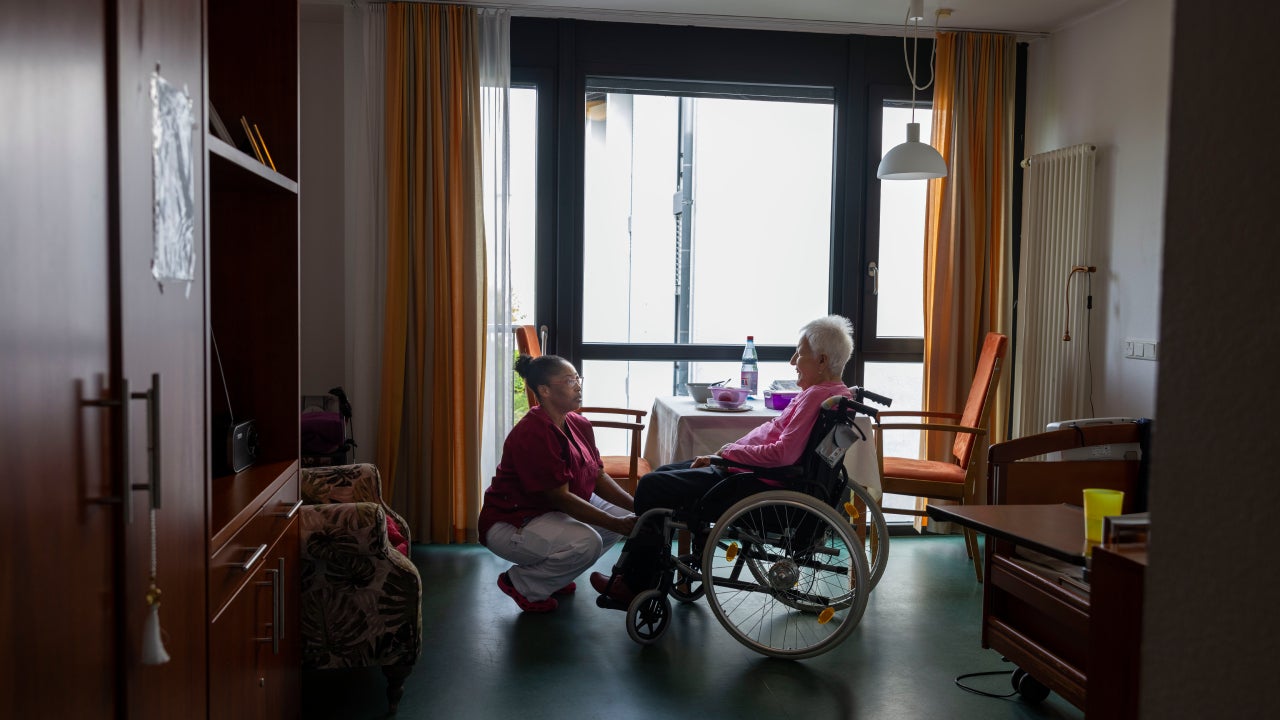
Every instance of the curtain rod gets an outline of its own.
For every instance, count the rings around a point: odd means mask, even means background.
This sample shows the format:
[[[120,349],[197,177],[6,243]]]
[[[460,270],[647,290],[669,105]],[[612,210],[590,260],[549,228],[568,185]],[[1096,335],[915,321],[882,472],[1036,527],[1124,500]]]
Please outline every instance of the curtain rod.
[[[811,20],[769,17],[748,17],[698,13],[607,9],[599,8],[481,2],[464,0],[400,0],[428,4],[462,5],[486,9],[506,9],[515,17],[526,17],[685,26],[689,25],[721,28],[877,36],[903,37],[903,25]],[[1012,34],[1019,43],[1050,37],[1048,32],[1029,32],[948,26],[940,29],[946,32],[958,32]],[[357,8],[362,5],[386,5],[388,0],[350,0],[350,7]],[[922,27],[921,36],[928,37],[931,33]]]

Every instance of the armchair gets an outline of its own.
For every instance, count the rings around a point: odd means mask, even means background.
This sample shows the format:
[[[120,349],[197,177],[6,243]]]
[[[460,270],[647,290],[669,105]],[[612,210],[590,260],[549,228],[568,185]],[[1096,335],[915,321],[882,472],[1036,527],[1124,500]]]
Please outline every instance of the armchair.
[[[403,551],[393,545],[392,536],[401,535],[407,551],[409,536],[408,523],[382,501],[380,474],[371,463],[301,469],[300,489],[304,505],[301,511],[301,593],[300,606],[304,667],[314,669],[380,666],[388,681],[387,694],[390,712],[394,713],[403,692],[403,686],[421,650],[422,626],[422,581],[416,568]]]
[[[962,504],[977,504],[977,479],[985,473],[986,448],[980,445],[986,436],[985,426],[989,413],[989,396],[999,381],[1001,365],[1007,351],[1007,336],[992,332],[985,337],[968,397],[962,412],[914,411],[881,411],[876,429],[876,448],[883,492],[927,498],[958,501]],[[884,456],[883,432],[909,430],[936,432],[955,433],[951,462]],[[982,565],[975,532],[966,527],[963,534],[978,582],[982,582]],[[925,516],[924,510],[883,508],[883,513]],[[915,417],[935,420],[921,423],[886,422],[901,417]]]

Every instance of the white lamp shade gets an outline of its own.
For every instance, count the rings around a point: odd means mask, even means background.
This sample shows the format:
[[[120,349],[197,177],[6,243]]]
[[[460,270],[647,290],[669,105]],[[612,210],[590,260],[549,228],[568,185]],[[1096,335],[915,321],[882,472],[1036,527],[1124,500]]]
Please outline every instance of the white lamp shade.
[[[946,177],[948,171],[946,164],[940,154],[930,145],[919,141],[920,131],[919,123],[907,123],[907,141],[894,147],[883,157],[877,172],[877,177],[883,180],[914,180]]]

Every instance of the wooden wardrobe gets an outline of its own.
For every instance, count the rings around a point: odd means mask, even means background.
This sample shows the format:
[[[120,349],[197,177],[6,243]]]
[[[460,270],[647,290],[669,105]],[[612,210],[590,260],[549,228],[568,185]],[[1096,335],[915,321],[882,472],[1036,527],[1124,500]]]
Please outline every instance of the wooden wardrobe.
[[[297,617],[298,313],[297,0],[44,0],[4,4],[0,11],[0,386],[8,396],[0,417],[0,456],[4,465],[0,566],[0,717],[148,718],[297,717],[299,702]],[[188,93],[194,123],[190,141],[194,272],[189,282],[155,278],[152,75]],[[243,474],[216,469],[224,447],[228,391],[238,416],[258,419],[259,460]],[[276,171],[259,162],[248,145],[208,139],[209,98],[226,105],[225,123],[251,117],[270,146]],[[142,647],[153,553],[166,664],[143,664]],[[214,334],[224,353],[225,388],[212,347]]]

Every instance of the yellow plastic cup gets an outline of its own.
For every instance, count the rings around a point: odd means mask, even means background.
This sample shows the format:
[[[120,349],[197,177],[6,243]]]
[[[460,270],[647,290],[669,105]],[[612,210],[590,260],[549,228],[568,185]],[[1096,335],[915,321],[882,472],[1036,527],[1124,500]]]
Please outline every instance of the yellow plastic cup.
[[[1083,497],[1086,540],[1093,543],[1101,543],[1103,518],[1107,516],[1121,515],[1124,493],[1117,490],[1090,488],[1083,490]]]

